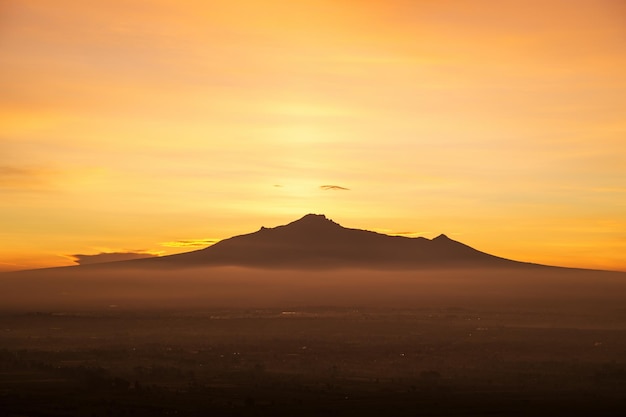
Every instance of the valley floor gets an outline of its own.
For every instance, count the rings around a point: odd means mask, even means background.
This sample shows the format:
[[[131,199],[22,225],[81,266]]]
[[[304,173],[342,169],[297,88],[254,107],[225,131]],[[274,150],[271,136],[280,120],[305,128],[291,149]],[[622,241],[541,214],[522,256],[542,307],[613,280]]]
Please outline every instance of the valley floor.
[[[140,416],[271,415],[336,416],[349,415],[500,416],[521,415],[623,415],[626,410],[626,311],[570,313],[548,310],[477,310],[449,307],[420,309],[294,308],[289,309],[182,311],[142,311],[1,313],[0,318],[0,416]]]

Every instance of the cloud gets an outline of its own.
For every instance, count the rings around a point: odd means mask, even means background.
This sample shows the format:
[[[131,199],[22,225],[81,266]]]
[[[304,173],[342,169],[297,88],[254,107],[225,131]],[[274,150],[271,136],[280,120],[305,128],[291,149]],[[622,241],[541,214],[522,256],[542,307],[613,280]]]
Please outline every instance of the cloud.
[[[70,255],[74,260],[74,261],[80,265],[92,264],[110,262],[138,259],[154,257],[157,256],[151,253],[139,252],[118,252],[106,253],[102,252],[102,253],[92,255],[82,254],[78,254]]]
[[[386,234],[397,236],[416,237],[422,236],[424,234],[423,232],[411,231],[401,231],[397,232],[391,232]]]
[[[4,262],[0,262],[0,272],[5,272],[22,269],[26,268],[22,265],[19,265],[14,263]]]
[[[424,235],[431,234],[431,232],[425,231],[396,231],[388,229],[383,229],[377,228],[372,230],[376,231],[376,232],[392,236],[400,236],[415,237],[419,237]]]
[[[219,241],[219,239],[191,239],[187,240],[182,240],[166,242],[161,243],[161,246],[170,247],[204,247],[209,246]]]
[[[54,171],[47,169],[28,167],[19,167],[8,165],[0,165],[0,189],[28,189],[43,188],[47,186],[51,175],[56,174]]]
[[[349,188],[341,187],[343,186],[333,185],[322,185],[321,184],[320,189],[325,190],[350,190]]]

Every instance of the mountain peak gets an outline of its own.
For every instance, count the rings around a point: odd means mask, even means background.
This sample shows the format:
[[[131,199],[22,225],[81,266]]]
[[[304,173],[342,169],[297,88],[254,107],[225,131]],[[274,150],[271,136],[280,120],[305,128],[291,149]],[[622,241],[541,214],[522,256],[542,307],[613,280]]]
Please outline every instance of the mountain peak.
[[[441,234],[439,235],[432,240],[439,241],[447,241],[451,240],[448,236],[444,234]]]
[[[301,225],[312,226],[319,226],[321,227],[331,225],[339,226],[338,224],[329,219],[323,214],[307,214],[301,218],[288,224],[287,226],[297,226]]]
[[[323,221],[330,220],[323,214],[317,214],[309,213],[304,216],[298,220],[296,221]]]
[[[300,220],[308,219],[327,220],[329,220],[328,219],[325,214],[320,214],[310,213],[300,218]]]

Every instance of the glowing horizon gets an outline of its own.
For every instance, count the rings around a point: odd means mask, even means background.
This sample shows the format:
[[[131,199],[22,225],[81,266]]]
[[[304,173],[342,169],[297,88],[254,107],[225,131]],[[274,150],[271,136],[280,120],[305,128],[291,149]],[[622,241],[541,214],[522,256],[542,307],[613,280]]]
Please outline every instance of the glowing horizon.
[[[442,233],[478,249],[505,258],[552,265],[626,270],[626,36],[626,8],[621,1],[378,1],[194,1],[183,4],[169,0],[92,2],[11,0],[0,6],[0,170],[0,271],[73,264],[74,255],[145,253],[166,255],[191,250],[234,235],[285,224],[309,213],[323,213],[345,227],[432,237]]]

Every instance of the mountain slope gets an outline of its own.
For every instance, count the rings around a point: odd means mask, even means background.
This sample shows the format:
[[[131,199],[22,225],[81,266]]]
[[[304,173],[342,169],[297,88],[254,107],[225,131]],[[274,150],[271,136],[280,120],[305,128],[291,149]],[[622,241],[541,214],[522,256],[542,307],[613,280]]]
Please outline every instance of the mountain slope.
[[[286,225],[273,228],[262,228],[257,232],[233,237],[201,250],[175,255],[116,263],[128,266],[147,267],[153,266],[166,267],[177,267],[207,265],[229,265],[274,268],[299,268],[375,267],[394,268],[464,267],[517,267],[538,265],[512,261],[484,253],[442,235],[431,240],[422,237],[412,238],[397,236],[390,236],[370,231],[345,228],[322,215],[308,214],[302,218]]]

